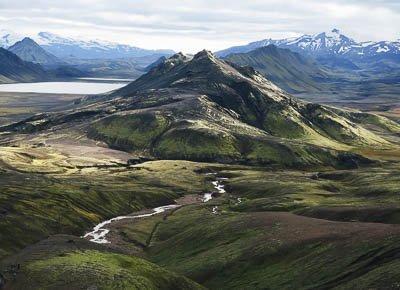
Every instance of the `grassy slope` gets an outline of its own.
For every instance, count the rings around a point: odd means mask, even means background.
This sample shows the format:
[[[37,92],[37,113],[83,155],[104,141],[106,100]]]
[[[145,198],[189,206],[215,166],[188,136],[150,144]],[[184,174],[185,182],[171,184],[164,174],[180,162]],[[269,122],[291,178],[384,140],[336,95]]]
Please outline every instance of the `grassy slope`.
[[[128,289],[203,289],[203,287],[182,276],[170,272],[156,265],[136,257],[110,252],[105,248],[75,237],[59,235],[43,241],[24,250],[18,255],[3,264],[7,280],[6,289]]]
[[[94,224],[117,215],[126,214],[145,208],[150,208],[155,206],[173,203],[175,199],[187,193],[201,193],[207,186],[200,175],[193,171],[199,168],[195,163],[166,161],[148,163],[143,166],[139,165],[134,168],[88,169],[78,173],[71,174],[65,173],[47,174],[31,172],[27,173],[20,173],[13,171],[0,171],[0,184],[1,188],[0,203],[0,230],[2,234],[0,238],[1,247],[0,258],[4,257],[20,249],[49,235],[57,233],[64,233],[80,235]]]
[[[242,198],[242,204],[231,206],[234,211],[290,211],[300,214],[321,218],[344,221],[352,221],[357,220],[361,221],[374,222],[400,223],[400,209],[397,205],[400,201],[398,196],[399,166],[392,165],[381,168],[371,168],[323,173],[311,173],[291,171],[280,171],[274,172],[263,170],[249,170],[222,171],[223,175],[230,176],[227,185],[231,193]]]
[[[83,287],[86,285],[95,285],[101,289],[202,289],[202,287],[179,276],[171,273],[157,266],[139,258],[124,255],[107,253],[100,253],[95,251],[72,252],[65,256],[48,259],[41,261],[37,261],[27,265],[26,275],[43,289],[69,289],[77,287]]]
[[[104,140],[113,147],[129,151],[136,150],[148,150],[159,135],[163,133],[168,128],[168,120],[160,114],[142,113],[137,114],[120,116],[112,116],[94,124],[91,133],[98,139]]]
[[[333,286],[350,287],[356,283],[367,287],[395,285],[399,266],[397,260],[400,229],[396,226],[377,224],[332,222],[275,211],[287,211],[334,220],[354,220],[369,221],[375,215],[365,214],[364,207],[372,207],[372,213],[385,213],[385,207],[397,203],[398,168],[394,165],[388,167],[362,170],[326,172],[318,174],[298,171],[272,171],[251,167],[203,164],[180,161],[157,161],[143,164],[129,170],[119,167],[112,169],[87,169],[71,174],[62,173],[47,175],[33,173],[31,168],[28,173],[8,173],[2,172],[7,200],[0,203],[7,206],[2,230],[8,231],[9,240],[0,241],[6,246],[4,256],[30,243],[49,234],[60,232],[80,234],[92,224],[105,218],[160,203],[185,193],[198,193],[207,189],[209,185],[197,172],[206,170],[218,170],[220,175],[229,177],[228,190],[233,196],[223,196],[204,205],[187,206],[176,211],[166,219],[157,218],[140,220],[117,229],[127,243],[148,245],[143,254],[151,261],[170,270],[186,276],[213,289],[260,289],[321,288]],[[88,251],[68,251],[58,256],[45,256],[35,261],[22,263],[22,273],[16,281],[18,287],[35,283],[46,285],[83,285],[97,281],[107,289],[108,285],[101,272],[125,276],[114,282],[131,289],[138,281],[130,279],[131,275],[150,277],[139,270],[148,267],[135,258],[108,253],[99,253],[96,247]],[[167,278],[163,275],[149,276],[152,278],[144,282],[151,287]],[[398,215],[390,213],[378,221],[399,222]],[[332,208],[345,209],[350,204],[354,212],[343,211],[332,215]],[[27,176],[30,182],[21,187],[19,181]],[[218,215],[211,214],[213,205],[218,205]],[[243,197],[242,204],[237,204],[237,196]],[[45,279],[38,279],[44,272],[48,273]],[[71,280],[64,273],[73,273]],[[159,271],[151,266],[150,273]],[[321,213],[320,207],[329,209]],[[11,241],[24,241],[14,245]],[[19,162],[17,168],[23,167]]]
[[[212,289],[321,289],[325,287],[352,285],[357,281],[367,287],[375,285],[390,287],[397,282],[399,262],[396,258],[400,251],[397,246],[399,239],[399,228],[393,226],[377,224],[347,223],[332,222],[297,216],[286,213],[234,213],[220,205],[219,215],[213,215],[210,207],[187,207],[180,210],[159,226],[147,253],[150,260],[197,281]],[[373,274],[367,275],[371,270]]]
[[[374,168],[345,171],[333,171],[318,173],[295,171],[271,171],[261,168],[219,165],[206,166],[229,178],[225,181],[229,194],[216,199],[204,205],[192,205],[177,210],[165,219],[156,218],[141,220],[119,226],[117,231],[127,243],[140,243],[147,246],[143,252],[150,261],[186,276],[212,289],[317,289],[328,288],[349,289],[361,284],[363,288],[379,289],[395,287],[400,265],[397,258],[400,254],[397,246],[400,239],[400,228],[396,225],[370,224],[365,222],[400,223],[400,209],[393,206],[399,202],[398,197],[399,168],[394,165]],[[213,206],[218,206],[218,215],[211,214]],[[238,204],[237,197],[242,197],[242,202]],[[335,221],[354,221],[346,223]],[[316,219],[307,216],[322,218]]]
[[[230,163],[236,162],[267,165],[273,164],[291,167],[305,167],[326,165],[345,168],[355,166],[359,162],[364,162],[355,156],[344,157],[343,153],[334,149],[344,150],[349,149],[347,145],[338,143],[330,139],[330,135],[348,138],[350,133],[354,136],[355,132],[345,133],[341,128],[332,129],[329,134],[324,130],[322,134],[309,127],[301,128],[294,122],[288,122],[286,117],[269,114],[266,122],[274,124],[274,133],[283,137],[292,138],[299,137],[298,141],[283,140],[269,135],[263,131],[239,121],[217,110],[214,105],[206,102],[197,110],[207,110],[211,116],[205,115],[199,118],[190,108],[183,112],[175,113],[176,120],[165,112],[161,114],[158,110],[142,112],[131,112],[125,115],[108,117],[93,123],[89,133],[90,137],[104,141],[112,147],[118,149],[141,154],[150,154],[161,159],[184,159],[188,160]],[[352,129],[362,136],[359,142],[386,142],[375,135],[370,136],[366,130],[358,129]],[[319,113],[312,118],[317,119],[320,124],[324,118],[324,113]],[[321,146],[335,149],[322,148],[306,142],[315,143]],[[211,119],[217,115],[222,119]]]

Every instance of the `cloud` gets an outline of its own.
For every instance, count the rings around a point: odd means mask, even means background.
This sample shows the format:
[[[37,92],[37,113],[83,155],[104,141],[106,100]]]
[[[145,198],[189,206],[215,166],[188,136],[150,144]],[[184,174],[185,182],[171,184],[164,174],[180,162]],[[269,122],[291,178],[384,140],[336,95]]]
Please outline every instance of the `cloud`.
[[[265,38],[277,38],[324,31],[337,27],[350,36],[359,40],[388,40],[400,38],[398,27],[400,27],[400,3],[396,0],[333,0],[329,1],[309,0],[298,1],[264,0],[241,1],[237,0],[187,0],[183,1],[173,0],[156,1],[136,0],[81,0],[57,1],[42,0],[36,1],[20,0],[16,1],[0,0],[0,22],[2,27],[23,33],[30,34],[40,31],[46,31],[73,36],[83,35],[125,43],[147,48],[169,48],[191,52],[206,48],[214,50]]]

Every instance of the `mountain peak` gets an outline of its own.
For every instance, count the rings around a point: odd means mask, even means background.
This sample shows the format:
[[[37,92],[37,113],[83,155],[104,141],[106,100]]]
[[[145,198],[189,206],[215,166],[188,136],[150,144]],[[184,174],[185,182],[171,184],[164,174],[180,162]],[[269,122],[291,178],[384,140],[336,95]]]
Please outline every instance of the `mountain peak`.
[[[192,60],[194,62],[192,63],[200,64],[198,63],[209,64],[215,64],[216,62],[216,58],[215,56],[212,52],[205,49],[195,54]]]
[[[168,89],[177,88],[187,90],[196,91],[201,94],[214,95],[222,88],[226,88],[235,83],[233,91],[249,88],[256,90],[256,86],[265,92],[271,91],[274,99],[284,98],[281,94],[281,90],[274,85],[251,68],[238,66],[232,63],[226,62],[216,57],[210,51],[204,50],[199,52],[191,59],[183,55],[176,54],[165,61],[127,86],[115,92],[114,95],[125,96],[130,96],[136,92],[141,90],[156,89]]]
[[[166,63],[179,64],[185,62],[189,60],[189,58],[181,52],[179,52],[175,54],[168,58],[164,58],[166,59],[162,62],[164,63]]]
[[[56,57],[45,50],[38,44],[32,39],[28,37],[26,37],[21,40],[17,42],[8,49],[18,56],[23,60],[35,63],[44,64],[57,64],[62,62]]]
[[[339,29],[333,28],[332,30],[311,35],[306,34],[299,37],[273,40],[263,40],[250,43],[246,45],[233,47],[217,52],[217,55],[221,57],[225,57],[233,53],[239,53],[248,52],[257,48],[266,46],[270,44],[274,44],[280,48],[287,48],[299,53],[307,55],[321,56],[338,56],[342,55],[348,58],[357,59],[378,56],[382,57],[385,56],[391,57],[400,55],[400,46],[398,42],[388,41],[378,41],[358,42],[342,33]]]
[[[20,43],[24,43],[26,45],[30,45],[39,46],[34,40],[29,37],[25,37],[20,41],[18,42]]]
[[[204,57],[211,58],[215,58],[215,57],[212,52],[205,49],[195,54],[193,58],[196,59],[202,58]]]

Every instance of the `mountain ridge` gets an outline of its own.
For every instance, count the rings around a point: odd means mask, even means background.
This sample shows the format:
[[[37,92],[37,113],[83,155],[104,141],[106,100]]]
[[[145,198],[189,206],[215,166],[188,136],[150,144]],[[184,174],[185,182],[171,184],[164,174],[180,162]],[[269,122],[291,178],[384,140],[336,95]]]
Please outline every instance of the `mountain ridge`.
[[[112,59],[128,57],[137,57],[157,54],[164,55],[170,55],[174,53],[174,51],[166,49],[159,49],[155,50],[145,49],[129,45],[100,40],[93,40],[77,39],[70,37],[65,37],[49,32],[41,32],[29,36],[43,48],[50,53],[61,59],[68,58],[94,59],[101,58]],[[0,33],[0,46],[6,48],[7,48],[26,37],[11,31],[3,30]]]
[[[249,43],[248,45],[236,46],[215,52],[217,56],[223,57],[233,53],[247,52],[257,48],[273,44],[282,48],[288,48],[294,51],[321,56],[326,55],[339,55],[356,58],[390,55],[400,56],[400,41],[368,41],[358,42],[344,35],[337,29],[334,29],[328,33],[324,32],[312,35],[306,34],[299,37],[280,39],[266,39]]]

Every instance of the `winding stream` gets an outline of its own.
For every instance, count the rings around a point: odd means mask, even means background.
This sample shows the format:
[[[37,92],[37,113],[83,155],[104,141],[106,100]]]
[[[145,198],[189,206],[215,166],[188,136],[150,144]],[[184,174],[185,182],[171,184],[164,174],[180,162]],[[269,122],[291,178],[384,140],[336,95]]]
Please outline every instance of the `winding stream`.
[[[106,226],[116,221],[127,219],[135,219],[153,216],[175,208],[181,207],[181,205],[175,204],[167,205],[154,208],[151,213],[137,215],[133,215],[119,216],[105,221],[95,226],[91,232],[85,234],[82,238],[90,238],[90,241],[95,243],[102,244],[107,244],[111,242],[106,239],[107,234],[111,231]],[[224,180],[224,178],[217,178],[217,180],[212,182],[212,183],[218,194],[222,194],[226,192],[223,184],[221,184],[220,180]],[[203,203],[210,201],[213,197],[213,193],[204,193],[202,200]],[[213,213],[216,214],[217,207],[213,207]]]

